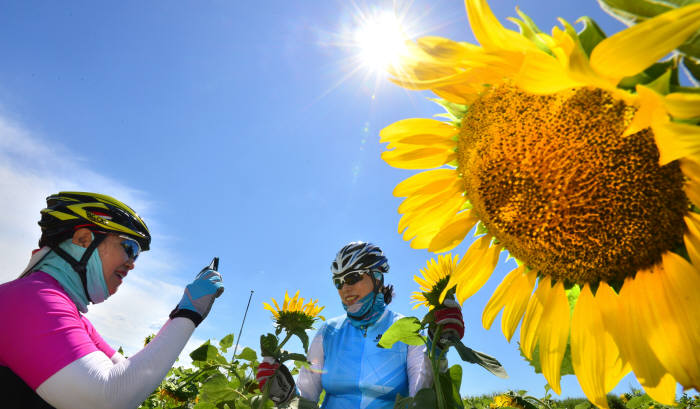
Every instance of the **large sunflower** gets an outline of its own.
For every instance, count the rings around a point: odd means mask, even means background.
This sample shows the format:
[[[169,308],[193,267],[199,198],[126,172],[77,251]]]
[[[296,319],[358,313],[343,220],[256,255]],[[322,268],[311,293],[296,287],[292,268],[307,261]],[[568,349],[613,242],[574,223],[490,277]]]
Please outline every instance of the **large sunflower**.
[[[521,13],[520,33],[503,28],[484,0],[466,0],[468,19],[480,46],[431,36],[410,44],[410,53],[392,73],[397,84],[410,89],[432,89],[448,110],[449,122],[427,119],[404,119],[381,130],[381,141],[389,143],[381,158],[394,167],[426,170],[397,184],[393,194],[406,198],[400,206],[399,232],[414,247],[440,253],[454,248],[476,224],[481,237],[472,244],[449,281],[445,291],[455,286],[460,303],[480,289],[491,275],[503,250],[507,250],[521,265],[505,277],[484,310],[483,324],[488,329],[501,309],[503,333],[509,341],[522,319],[519,345],[529,359],[538,345],[543,374],[556,392],[560,393],[560,365],[570,340],[573,368],[585,394],[598,406],[607,407],[605,396],[631,368],[647,392],[657,401],[672,405],[677,381],[685,388],[700,389],[700,217],[694,204],[700,204],[700,94],[676,85],[677,60],[656,63],[700,28],[700,4],[675,9],[604,39],[591,20],[580,35],[565,21],[547,36]],[[581,291],[572,314],[566,293]]]

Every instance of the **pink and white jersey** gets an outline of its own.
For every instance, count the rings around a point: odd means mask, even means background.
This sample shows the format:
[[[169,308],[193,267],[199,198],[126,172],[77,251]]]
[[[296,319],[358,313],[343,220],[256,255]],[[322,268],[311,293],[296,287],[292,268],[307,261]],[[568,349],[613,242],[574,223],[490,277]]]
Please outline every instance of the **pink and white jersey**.
[[[28,276],[0,285],[0,362],[0,366],[6,366],[21,378],[34,390],[53,374],[74,361],[92,352],[101,351],[108,357],[112,357],[115,352],[102,338],[86,317],[82,316],[68,295],[54,278],[43,272],[36,272]]]

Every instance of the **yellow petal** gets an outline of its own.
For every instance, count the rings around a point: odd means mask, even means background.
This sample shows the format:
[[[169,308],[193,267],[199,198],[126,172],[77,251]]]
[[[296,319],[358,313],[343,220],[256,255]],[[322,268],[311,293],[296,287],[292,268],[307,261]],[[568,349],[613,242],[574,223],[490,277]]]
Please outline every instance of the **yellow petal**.
[[[568,300],[562,282],[559,282],[551,289],[549,298],[547,302],[542,320],[538,329],[539,347],[540,360],[543,374],[552,388],[557,394],[561,394],[560,377],[561,379],[561,366],[562,360],[566,351],[569,334],[570,324],[570,310]]]
[[[494,15],[485,0],[465,0],[466,7],[470,25],[475,37],[486,50],[492,49],[499,50],[511,50],[521,52],[530,49],[536,49],[535,45],[517,32],[505,29]]]
[[[452,275],[451,275],[447,285],[440,298],[440,302],[442,302],[448,290],[456,285],[456,296],[459,302],[462,303],[478,291],[486,282],[493,272],[497,264],[502,246],[496,245],[489,246],[492,236],[486,235],[477,240],[472,244]]]
[[[700,4],[695,4],[670,11],[628,28],[600,42],[591,53],[590,64],[596,72],[616,83],[625,76],[634,76],[645,69],[680,45],[697,30],[700,28]]]
[[[538,329],[548,301],[551,286],[549,277],[544,277],[539,280],[536,290],[529,300],[521,327],[520,336],[520,346],[524,356],[531,360],[538,338]]]
[[[432,135],[450,140],[459,131],[451,125],[434,119],[418,118],[411,118],[398,121],[386,127],[380,131],[380,142],[401,142],[404,138],[417,135]]]
[[[666,119],[665,110],[663,106],[663,100],[661,96],[651,89],[642,85],[637,85],[636,89],[637,93],[637,103],[639,107],[632,121],[623,134],[623,136],[631,135],[649,127],[661,114],[661,119]]]
[[[479,219],[475,213],[469,209],[455,215],[441,226],[439,231],[431,241],[427,250],[434,253],[439,253],[448,251],[452,249],[462,242],[467,233],[471,230]]]
[[[263,301],[264,309],[268,310],[272,313],[275,318],[279,317],[279,315],[276,309],[272,308],[268,303],[264,302]]]
[[[587,285],[581,291],[575,307],[572,319],[571,336],[571,354],[573,367],[580,385],[589,400],[599,407],[608,408],[606,395],[621,379],[629,370],[629,366],[624,363],[611,335],[605,330],[600,308]]]
[[[684,218],[688,230],[684,237],[685,247],[692,262],[696,267],[700,266],[700,215],[693,212],[691,212]]]
[[[637,278],[640,290],[650,302],[643,303],[641,309],[645,312],[641,315],[649,320],[647,337],[660,362],[684,388],[700,388],[700,313],[700,298],[697,293],[700,288],[700,272],[683,258],[675,253],[668,252],[663,255],[663,264],[652,272],[639,274]]]
[[[519,72],[513,81],[521,88],[529,92],[537,94],[548,94],[555,93],[562,90],[576,87],[582,84],[570,77],[566,69],[559,64],[554,57],[540,50],[536,50],[526,54]]]
[[[700,205],[700,182],[691,180],[685,183],[683,188],[686,195],[691,202],[696,205]]]
[[[479,54],[483,52],[481,48],[475,45],[467,43],[459,43],[446,38],[434,36],[426,36],[416,40],[417,45],[427,54],[439,61],[448,61],[453,63],[471,59],[475,54]]]
[[[407,221],[406,220],[407,227],[403,235],[404,240],[408,241],[415,237],[420,240],[421,246],[413,248],[427,248],[430,242],[438,232],[442,224],[458,211],[463,206],[465,199],[461,196],[452,196],[445,199],[443,202],[431,207],[423,209],[419,212],[414,212],[406,215]],[[400,226],[404,223],[404,218],[401,219]]]
[[[448,180],[444,183],[437,183],[429,185],[426,185],[424,190],[435,188],[435,191],[427,194],[413,193],[399,205],[398,212],[403,214],[411,211],[418,210],[425,207],[430,207],[440,203],[435,203],[442,201],[447,197],[461,195],[464,190],[464,186],[461,180],[457,179]],[[441,187],[443,189],[436,190]]]
[[[663,366],[650,346],[647,338],[649,330],[648,325],[649,320],[640,309],[640,300],[647,302],[634,279],[628,278],[624,283],[618,296],[606,283],[601,283],[596,294],[596,300],[612,307],[603,311],[603,319],[606,327],[613,336],[624,359],[628,361],[638,380],[645,390],[653,399],[665,404],[673,404],[675,397],[675,381]],[[638,271],[637,276],[643,273]]]
[[[684,93],[670,93],[664,97],[664,103],[668,113],[675,118],[682,119],[687,119],[700,117],[700,94]]]
[[[533,269],[519,276],[515,285],[511,290],[511,298],[506,302],[501,320],[501,328],[504,335],[509,343],[513,335],[524,314],[536,282],[537,274]]]
[[[503,315],[501,319],[501,327],[503,333],[509,343],[524,313],[536,281],[536,275],[535,271],[526,271],[526,267],[522,266],[517,268],[507,275],[493,294],[482,314],[482,323],[485,329],[489,329],[498,313],[503,308]]]
[[[392,194],[397,197],[406,197],[414,193],[425,194],[435,193],[443,190],[452,184],[456,181],[460,180],[455,169],[436,169],[419,173],[406,179],[397,185]]]
[[[700,154],[700,127],[693,125],[671,122],[664,122],[652,124],[652,128],[658,149],[660,153],[659,164],[664,165],[670,162],[684,157],[693,156]]]

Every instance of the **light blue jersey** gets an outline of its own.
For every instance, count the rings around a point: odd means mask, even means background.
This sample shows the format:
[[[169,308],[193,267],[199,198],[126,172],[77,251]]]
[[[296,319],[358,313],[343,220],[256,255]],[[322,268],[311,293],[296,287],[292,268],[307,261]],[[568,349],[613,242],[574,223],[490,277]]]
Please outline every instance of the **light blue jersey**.
[[[323,337],[324,364],[321,379],[322,386],[326,393],[322,408],[337,409],[364,408],[368,409],[393,408],[397,393],[407,397],[409,393],[409,383],[407,365],[408,345],[398,342],[390,349],[379,348],[377,344],[383,333],[397,320],[402,316],[387,309],[385,314],[374,324],[364,329],[357,328],[351,325],[347,317],[343,316],[328,320],[319,331],[319,335]]]

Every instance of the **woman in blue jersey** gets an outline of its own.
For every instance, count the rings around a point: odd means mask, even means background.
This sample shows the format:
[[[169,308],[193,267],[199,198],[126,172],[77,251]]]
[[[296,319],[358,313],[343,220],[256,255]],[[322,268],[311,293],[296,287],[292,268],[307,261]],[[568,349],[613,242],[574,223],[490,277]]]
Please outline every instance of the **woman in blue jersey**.
[[[326,321],[319,329],[309,348],[308,359],[311,364],[310,369],[302,369],[297,380],[298,392],[303,398],[317,402],[323,389],[326,393],[321,407],[331,409],[360,408],[392,408],[397,395],[412,396],[420,389],[431,386],[433,378],[425,345],[413,346],[396,342],[391,349],[380,348],[377,344],[383,333],[402,316],[388,309],[392,294],[392,286],[385,285],[384,276],[389,270],[388,260],[378,246],[363,242],[350,242],[339,251],[331,266],[333,281],[347,314]],[[464,328],[460,309],[456,306],[445,322],[440,322],[444,328],[443,332],[452,331],[461,338]],[[265,358],[258,371],[258,378],[262,387],[269,376],[275,373],[278,366],[271,358]]]

